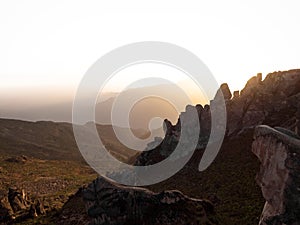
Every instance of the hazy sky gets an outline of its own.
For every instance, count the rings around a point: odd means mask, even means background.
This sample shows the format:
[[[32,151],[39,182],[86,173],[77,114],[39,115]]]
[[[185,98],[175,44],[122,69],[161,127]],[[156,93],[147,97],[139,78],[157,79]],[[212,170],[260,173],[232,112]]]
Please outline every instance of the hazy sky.
[[[228,82],[232,90],[241,89],[249,78],[259,72],[265,74],[273,71],[300,68],[299,54],[300,50],[300,31],[299,27],[300,19],[300,1],[257,0],[245,1],[232,0],[206,1],[197,0],[193,1],[161,0],[144,1],[140,0],[78,1],[53,0],[49,1],[31,0],[0,1],[0,96],[0,101],[6,101],[30,99],[38,101],[56,99],[64,100],[72,95],[81,78],[90,66],[101,56],[117,47],[134,42],[145,41],[163,41],[179,45],[195,53],[210,69],[219,83]]]

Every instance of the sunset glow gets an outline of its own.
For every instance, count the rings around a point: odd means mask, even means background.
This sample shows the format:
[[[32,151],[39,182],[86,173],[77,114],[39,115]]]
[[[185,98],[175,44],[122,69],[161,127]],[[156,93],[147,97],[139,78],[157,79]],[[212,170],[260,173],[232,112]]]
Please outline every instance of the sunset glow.
[[[0,71],[0,106],[9,107],[9,102],[15,100],[21,103],[28,102],[32,105],[56,103],[72,100],[78,84],[83,76],[92,64],[106,53],[118,47],[134,42],[152,40],[168,42],[178,45],[196,54],[208,67],[212,72],[219,84],[225,82],[229,83],[231,91],[242,89],[249,77],[261,72],[265,75],[269,72],[299,68],[300,34],[297,28],[300,17],[298,10],[300,1],[253,1],[249,2],[233,1],[166,1],[160,2],[152,0],[151,5],[144,5],[137,1],[90,1],[89,3],[69,1],[52,1],[47,4],[32,0],[30,1],[13,1],[0,3],[0,23],[2,32],[0,46],[1,50],[0,55],[1,64]],[[175,82],[182,83],[187,92],[192,92],[194,103],[203,102],[196,89],[184,79],[173,78]],[[119,88],[118,82],[114,82],[106,91],[116,92]],[[119,83],[123,83],[122,78]]]

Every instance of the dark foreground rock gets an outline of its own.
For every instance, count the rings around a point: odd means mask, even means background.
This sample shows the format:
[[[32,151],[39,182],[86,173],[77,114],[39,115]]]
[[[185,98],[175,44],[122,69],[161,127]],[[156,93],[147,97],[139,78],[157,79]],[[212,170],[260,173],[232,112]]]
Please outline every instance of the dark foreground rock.
[[[186,225],[217,224],[214,214],[214,209],[212,204],[208,201],[190,198],[177,191],[166,191],[159,193],[154,193],[146,189],[140,188],[128,187],[116,184],[103,177],[97,179],[86,188],[83,195],[88,211],[88,215],[93,219],[91,224],[128,225]]]
[[[288,130],[281,128],[273,129],[267,126],[258,126],[255,131],[252,151],[259,159],[261,163],[261,169],[257,176],[257,181],[261,189],[266,202],[260,220],[260,225],[300,225],[300,139],[295,134]]]
[[[55,219],[54,224],[59,225],[86,225],[90,224],[91,219],[88,216],[86,210],[85,204],[83,200],[83,196],[84,188],[86,187],[82,187],[73,195],[69,197],[69,199],[64,205]]]

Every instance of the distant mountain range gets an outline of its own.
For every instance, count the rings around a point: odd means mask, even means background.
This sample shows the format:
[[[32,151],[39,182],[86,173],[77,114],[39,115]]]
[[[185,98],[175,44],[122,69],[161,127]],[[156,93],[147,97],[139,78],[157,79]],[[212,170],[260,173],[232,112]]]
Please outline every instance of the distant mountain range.
[[[0,119],[0,155],[24,155],[33,157],[39,159],[67,160],[78,161],[84,161],[78,149],[73,133],[72,123],[61,123],[45,121],[34,122],[6,119]],[[110,153],[122,161],[128,162],[137,152],[129,149],[120,142],[115,135],[112,126],[108,125],[97,125],[98,133],[103,143]],[[133,130],[135,135],[141,138],[145,138],[149,136],[148,132],[140,130]],[[79,127],[88,134],[90,134],[89,129],[90,123]],[[128,132],[128,129],[124,128],[117,128],[123,132]]]
[[[189,94],[191,101],[189,102],[181,95],[177,93],[176,85],[166,84],[161,84],[161,85],[141,87],[139,88],[133,88],[122,92],[122,96],[128,99],[131,99],[135,96],[149,96],[142,101],[137,102],[130,113],[130,127],[134,129],[140,129],[147,130],[149,129],[148,125],[151,118],[156,117],[166,118],[174,123],[178,122],[177,121],[179,111],[183,111],[186,105],[200,101],[204,98],[199,94],[195,94],[196,97],[191,94]],[[0,118],[5,118],[32,121],[41,121],[72,122],[72,109],[73,99],[69,99],[71,100],[58,103],[48,103],[46,102],[35,105],[33,101],[30,107],[20,104],[11,102],[4,105],[0,104]],[[96,123],[104,125],[108,125],[112,124],[111,119],[111,113],[113,104],[116,98],[119,93],[113,92],[101,93],[96,106]],[[128,106],[126,101],[120,104],[121,111],[117,113],[123,117],[123,113]],[[153,96],[154,95],[159,96],[163,96],[167,95],[168,101],[175,104],[175,107],[162,98]],[[117,124],[114,126],[123,127],[129,127],[125,124]],[[178,107],[178,113],[175,108]],[[161,122],[160,127],[163,126]],[[155,128],[158,128],[157,124]]]

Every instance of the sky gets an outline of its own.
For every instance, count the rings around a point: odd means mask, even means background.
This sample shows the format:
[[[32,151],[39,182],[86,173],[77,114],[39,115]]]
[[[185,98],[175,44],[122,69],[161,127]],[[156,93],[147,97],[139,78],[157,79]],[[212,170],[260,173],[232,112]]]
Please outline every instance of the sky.
[[[232,91],[242,89],[249,78],[259,72],[266,74],[274,71],[300,68],[299,54],[300,50],[300,31],[299,27],[300,17],[299,11],[300,1],[296,0],[265,0],[237,1],[239,0],[216,1],[188,0],[184,1],[172,0],[157,0],[147,1],[139,0],[81,1],[53,0],[49,1],[29,0],[0,1],[0,105],[11,106],[11,102],[20,104],[28,102],[41,104],[47,102],[66,101],[72,97],[81,79],[85,73],[95,61],[105,54],[118,47],[135,42],[146,41],[162,41],[178,45],[196,54],[209,68],[219,84],[227,81]],[[111,86],[111,91],[118,90],[118,82]],[[120,78],[119,83],[124,83],[124,79]],[[182,79],[176,79],[172,81],[178,82]]]

